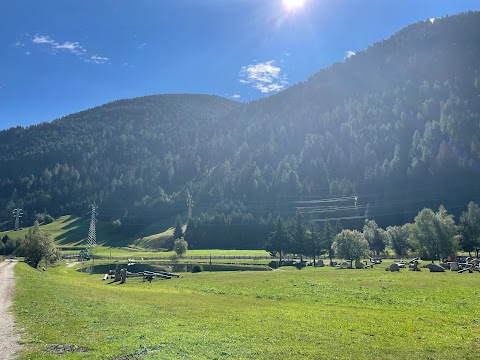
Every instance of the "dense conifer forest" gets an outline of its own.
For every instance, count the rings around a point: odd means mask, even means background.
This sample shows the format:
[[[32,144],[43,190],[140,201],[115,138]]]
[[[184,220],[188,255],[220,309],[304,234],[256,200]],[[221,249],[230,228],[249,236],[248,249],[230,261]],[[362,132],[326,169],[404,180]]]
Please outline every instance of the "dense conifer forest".
[[[38,213],[56,216],[66,214],[85,215],[91,202],[98,203],[100,221],[116,222],[116,230],[131,234],[155,222],[173,219],[178,215],[187,221],[187,193],[193,194],[193,216],[186,234],[192,247],[244,248],[261,247],[275,227],[277,216],[295,218],[298,209],[305,219],[323,221],[327,219],[341,220],[343,227],[362,229],[368,217],[383,227],[409,223],[426,206],[437,210],[442,203],[449,212],[459,217],[470,201],[479,202],[480,187],[480,12],[472,12],[413,24],[350,58],[319,71],[307,80],[273,96],[245,104],[209,95],[156,95],[118,101],[34,126],[13,128],[0,132],[0,216],[2,229],[13,228],[12,209],[23,208],[23,221],[30,226]]]

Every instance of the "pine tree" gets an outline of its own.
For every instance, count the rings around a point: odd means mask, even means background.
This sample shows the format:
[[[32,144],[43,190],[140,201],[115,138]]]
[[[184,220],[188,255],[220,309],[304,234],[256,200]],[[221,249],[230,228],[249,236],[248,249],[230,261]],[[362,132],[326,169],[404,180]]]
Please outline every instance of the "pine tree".
[[[174,240],[182,238],[184,236],[181,222],[179,217],[177,217],[176,222],[176,223],[173,235]]]

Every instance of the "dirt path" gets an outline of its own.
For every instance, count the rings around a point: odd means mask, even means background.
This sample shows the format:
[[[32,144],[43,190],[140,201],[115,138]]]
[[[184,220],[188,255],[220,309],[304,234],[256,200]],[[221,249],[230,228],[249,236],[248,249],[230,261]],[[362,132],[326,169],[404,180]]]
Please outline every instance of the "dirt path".
[[[14,318],[9,309],[10,305],[12,304],[12,300],[14,287],[14,276],[13,269],[17,262],[18,261],[6,261],[0,263],[0,337],[1,341],[0,348],[0,360],[10,360],[15,358],[15,354],[21,348],[18,342],[20,338],[15,328]]]

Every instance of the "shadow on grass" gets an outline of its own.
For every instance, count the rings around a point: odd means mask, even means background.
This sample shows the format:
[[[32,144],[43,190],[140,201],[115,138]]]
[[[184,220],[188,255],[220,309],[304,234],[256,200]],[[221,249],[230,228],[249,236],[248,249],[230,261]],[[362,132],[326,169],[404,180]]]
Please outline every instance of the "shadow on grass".
[[[64,231],[61,235],[57,236],[55,240],[61,245],[73,244],[77,244],[87,237],[88,233],[89,225],[86,220],[81,218],[77,218],[72,222],[72,216],[63,221],[62,225],[61,230]],[[63,223],[68,223],[64,225]]]
[[[62,222],[62,225],[60,229],[63,233],[59,235],[55,238],[58,244],[63,245],[73,245],[71,246],[85,245],[89,230],[90,224],[90,220],[85,218],[74,218],[70,216]],[[96,228],[96,232],[97,244],[109,247],[119,247],[129,245],[131,242],[129,238],[124,235],[112,233],[110,224],[104,223],[97,223]]]

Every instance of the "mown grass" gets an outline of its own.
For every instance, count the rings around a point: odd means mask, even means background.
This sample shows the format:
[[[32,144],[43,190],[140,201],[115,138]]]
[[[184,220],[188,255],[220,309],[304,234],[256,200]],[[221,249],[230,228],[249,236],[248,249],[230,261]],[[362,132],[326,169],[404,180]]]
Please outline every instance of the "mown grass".
[[[144,283],[139,279],[128,279],[127,284],[119,285],[100,281],[99,276],[82,274],[64,266],[40,272],[20,263],[16,268],[17,284],[14,307],[21,328],[25,329],[26,348],[21,359],[180,359],[269,359],[294,357],[304,359],[347,359],[367,357],[373,359],[419,358],[424,359],[475,359],[480,348],[479,274],[412,272],[403,270],[399,273],[384,272],[384,265],[368,270],[339,270],[332,268],[251,272],[185,274],[181,279]],[[51,353],[52,345],[71,344],[89,349],[88,353],[69,353],[62,356]]]

